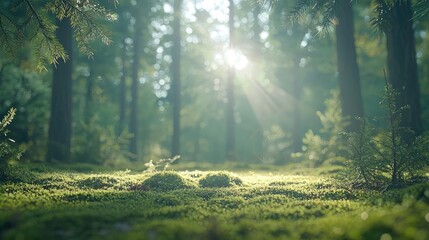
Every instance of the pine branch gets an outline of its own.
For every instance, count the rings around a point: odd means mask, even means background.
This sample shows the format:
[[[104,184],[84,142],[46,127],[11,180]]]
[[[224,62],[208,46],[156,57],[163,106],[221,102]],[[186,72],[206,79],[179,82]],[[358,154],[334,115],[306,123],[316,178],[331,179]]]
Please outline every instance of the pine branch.
[[[341,4],[334,0],[297,0],[294,6],[291,11],[291,17],[292,21],[299,21],[308,20],[307,24],[315,24],[320,25],[321,28],[320,33],[326,33],[330,31],[335,22],[336,17],[337,13],[337,5]]]
[[[392,6],[384,0],[374,0],[375,4],[374,3],[375,6],[373,11],[375,15],[376,16],[371,19],[371,24],[376,32],[384,32],[388,31],[389,22],[391,21],[391,10]]]
[[[14,58],[16,57],[15,52],[17,48],[18,43],[20,39],[18,38],[18,34],[15,34],[19,31],[17,27],[14,23],[7,15],[0,11],[0,42],[4,43],[4,47],[7,53]],[[16,29],[14,30],[8,30],[8,29],[6,25],[10,25]]]
[[[26,5],[27,19],[34,19],[36,26],[34,36],[30,37],[30,41],[32,40],[37,44],[33,44],[35,51],[37,61],[37,68],[40,70],[46,70],[45,63],[54,64],[54,65],[58,64],[58,59],[63,59],[61,60],[66,61],[68,57],[63,47],[59,42],[55,35],[55,30],[57,27],[50,21],[45,17],[40,14],[33,5],[30,0],[24,0]]]
[[[108,45],[111,41],[105,30],[97,22],[98,18],[110,20],[115,20],[116,16],[94,1],[87,0],[83,1],[61,0],[52,0],[47,3],[44,8],[40,8],[35,0],[16,0],[7,5],[7,10],[0,9],[0,48],[16,59],[16,52],[24,46],[28,41],[34,49],[38,69],[46,69],[46,64],[58,64],[59,59],[66,61],[68,57],[63,47],[59,42],[56,36],[55,31],[57,27],[47,15],[47,13],[52,13],[56,18],[61,19],[65,17],[70,19],[73,28],[75,33],[75,37],[79,45],[81,51],[91,55],[93,51],[90,45],[91,41],[100,38],[104,44]],[[24,9],[25,17],[15,19],[8,16],[8,11],[13,12]],[[118,0],[108,0],[115,8],[118,4]]]
[[[279,0],[256,0],[258,4],[262,5],[263,6],[267,7],[267,9],[273,9],[275,5],[278,1]]]
[[[79,49],[90,56],[93,55],[93,50],[89,43],[97,38],[101,38],[102,42],[107,45],[111,43],[110,39],[101,27],[94,19],[94,16],[100,16],[108,20],[115,20],[112,14],[102,7],[94,4],[92,4],[88,1],[82,2],[78,5],[76,5],[71,2],[67,0],[58,0],[53,2],[46,5],[46,10],[56,15],[58,19],[69,18],[75,33],[75,37],[78,43]]]
[[[322,28],[321,32],[323,33],[327,33],[331,31],[331,29],[335,22],[336,18],[336,14],[337,10],[336,5],[337,4],[336,1],[331,1],[327,0],[329,1],[325,1],[323,9],[323,17],[321,22],[320,23],[320,24]]]
[[[35,17],[39,28],[46,39],[50,40],[54,38],[52,34],[48,31],[48,23],[45,22],[36,10],[32,4],[30,0],[24,0],[27,5],[27,9],[30,11],[30,15],[29,18]]]
[[[295,4],[290,12],[291,16],[291,20],[294,22],[303,19],[309,11],[311,4],[312,6],[313,0],[297,0]]]
[[[425,16],[425,15],[429,13],[429,0],[421,0],[417,2],[414,8],[415,9],[414,16],[416,18],[421,18]]]
[[[6,127],[10,124],[15,116],[16,112],[16,110],[15,108],[11,108],[8,112],[3,118],[0,122],[0,132],[4,132]]]

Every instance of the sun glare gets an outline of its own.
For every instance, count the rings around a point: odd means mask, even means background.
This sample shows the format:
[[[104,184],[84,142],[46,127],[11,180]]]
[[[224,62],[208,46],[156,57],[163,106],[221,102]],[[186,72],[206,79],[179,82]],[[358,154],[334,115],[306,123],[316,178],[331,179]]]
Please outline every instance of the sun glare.
[[[239,50],[235,49],[227,49],[225,53],[225,59],[229,66],[233,67],[238,70],[241,70],[245,68],[248,64],[248,60],[246,56]]]

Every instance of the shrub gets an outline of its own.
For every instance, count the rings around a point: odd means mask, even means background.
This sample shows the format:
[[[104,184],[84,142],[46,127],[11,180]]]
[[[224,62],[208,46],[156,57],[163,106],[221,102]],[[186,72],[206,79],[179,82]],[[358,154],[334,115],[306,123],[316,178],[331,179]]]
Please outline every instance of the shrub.
[[[200,179],[199,184],[201,187],[205,188],[209,187],[216,188],[225,187],[240,186],[243,184],[241,179],[230,174],[225,172],[222,172],[218,173],[213,173],[207,174],[204,178]]]
[[[343,134],[346,128],[349,124],[347,118],[343,117],[340,103],[339,90],[335,90],[331,92],[331,97],[325,101],[326,108],[324,112],[317,111],[317,116],[319,117],[322,127],[319,131],[320,135],[315,133],[311,130],[308,130],[303,139],[303,151],[292,155],[293,158],[297,158],[309,163],[310,167],[317,167],[323,164],[328,159],[338,157],[347,148],[343,142]]]
[[[409,127],[404,127],[402,121],[402,116],[408,108],[407,106],[397,106],[397,100],[398,92],[394,90],[386,77],[386,85],[382,103],[388,111],[388,115],[383,118],[387,120],[387,128],[383,129],[371,129],[366,122],[362,121],[361,128],[359,132],[347,134],[349,150],[348,155],[349,160],[345,170],[339,177],[345,183],[354,187],[364,185],[367,187],[384,188],[386,191],[391,185],[396,187],[419,178],[419,171],[425,170],[429,165],[429,153],[427,146],[429,143],[429,133],[425,133],[415,138],[413,133]]]
[[[8,138],[7,135],[9,131],[7,127],[12,121],[16,113],[16,109],[12,107],[0,122],[0,182],[3,182],[17,179],[18,176],[21,175],[19,170],[15,167],[11,167],[9,164],[10,161],[18,160],[20,157],[23,150],[14,144],[14,140]]]
[[[373,145],[373,137],[375,129],[369,127],[367,123],[364,119],[358,119],[361,121],[360,128],[357,132],[351,132],[346,134],[348,150],[345,154],[347,158],[344,170],[339,172],[337,176],[341,180],[340,182],[344,185],[348,185],[354,187],[359,187],[363,186],[368,187],[373,187],[377,188],[380,180],[376,173],[379,172],[380,164],[375,159],[376,152]]]
[[[161,172],[153,175],[147,179],[143,181],[143,183],[135,189],[146,190],[151,190],[168,191],[182,189],[196,188],[195,184],[188,180],[184,178],[179,174],[174,172]]]

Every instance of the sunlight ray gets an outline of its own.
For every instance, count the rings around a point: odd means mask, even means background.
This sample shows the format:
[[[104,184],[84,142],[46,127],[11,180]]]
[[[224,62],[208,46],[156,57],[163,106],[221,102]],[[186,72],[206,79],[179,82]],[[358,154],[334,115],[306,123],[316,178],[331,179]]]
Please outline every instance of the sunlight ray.
[[[264,129],[268,129],[279,120],[283,120],[293,117],[289,114],[293,114],[293,109],[296,104],[299,104],[299,108],[303,107],[301,103],[297,102],[295,98],[285,91],[271,83],[262,83],[254,79],[249,81],[243,88],[244,93],[260,125]]]

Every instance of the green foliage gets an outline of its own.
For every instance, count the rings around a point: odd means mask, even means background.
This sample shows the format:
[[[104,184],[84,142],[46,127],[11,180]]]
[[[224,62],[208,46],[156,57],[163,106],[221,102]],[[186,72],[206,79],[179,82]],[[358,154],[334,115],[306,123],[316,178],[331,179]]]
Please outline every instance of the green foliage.
[[[338,9],[342,3],[341,1],[323,0],[296,0],[291,12],[292,20],[300,20],[308,22],[315,23],[320,26],[322,31],[326,32],[330,30],[335,23]],[[386,31],[391,23],[391,21],[395,16],[396,13],[392,10],[394,5],[406,4],[399,0],[374,0],[372,1],[374,16],[371,20],[371,22],[375,30],[382,31]],[[414,5],[414,16],[420,18],[426,15],[429,11],[429,5],[427,0],[423,0],[421,1],[417,1]],[[263,2],[271,6],[275,4],[276,0],[263,0]]]
[[[422,0],[417,2],[414,8],[415,12],[415,16],[420,18],[424,16],[429,13],[429,1],[427,0]]]
[[[294,6],[291,11],[292,20],[305,20],[305,21],[318,24],[323,32],[327,32],[331,30],[332,26],[334,25],[335,19],[337,12],[336,12],[341,2],[333,1],[325,1],[297,0]]]
[[[308,130],[303,139],[303,152],[293,154],[293,157],[299,158],[310,163],[313,166],[319,166],[327,160],[340,155],[345,149],[345,145],[343,139],[343,134],[348,123],[348,121],[343,117],[339,97],[339,91],[335,90],[331,92],[331,97],[325,101],[326,109],[324,112],[317,111],[317,116],[319,117],[322,127],[320,130],[320,135],[316,134],[311,130]]]
[[[11,168],[9,165],[9,161],[19,160],[23,151],[23,149],[15,145],[15,141],[7,137],[9,131],[7,128],[8,125],[12,123],[16,113],[16,108],[11,108],[8,112],[3,118],[0,122],[0,182],[8,181],[15,178],[14,175],[18,173],[15,168]]]
[[[81,51],[91,56],[93,55],[93,51],[90,46],[90,42],[98,38],[100,38],[104,44],[108,45],[112,42],[106,34],[104,29],[97,23],[94,17],[103,18],[110,21],[116,20],[116,15],[108,11],[101,5],[92,3],[88,1],[81,1],[76,5],[71,2],[62,0],[55,0],[46,5],[46,11],[50,12],[56,16],[60,20],[66,18],[70,19],[71,24],[75,32],[75,37]]]
[[[25,145],[26,152],[22,156],[27,160],[38,160],[42,159],[45,152],[44,148],[46,147],[47,123],[49,119],[49,112],[46,110],[49,109],[49,83],[46,79],[46,73],[39,73],[32,69],[32,59],[24,54],[17,64],[12,63],[10,59],[0,59],[0,109],[2,109],[0,115],[4,113],[3,111],[15,106],[17,109],[12,125],[8,126],[10,131],[9,138],[13,139],[21,145]],[[23,51],[28,51],[28,49],[23,49]]]
[[[326,160],[322,154],[326,149],[324,147],[325,141],[319,135],[315,134],[312,130],[308,130],[305,134],[303,140],[303,152],[294,154],[293,157],[299,157],[305,161],[307,159],[313,162],[314,162],[313,166],[317,166],[321,164],[323,162],[322,161]]]
[[[388,122],[388,128],[375,138],[376,147],[380,160],[385,167],[385,171],[389,174],[391,183],[392,185],[396,185],[401,181],[408,177],[413,176],[414,167],[420,164],[413,164],[413,162],[423,163],[422,160],[426,162],[428,161],[416,156],[421,155],[427,155],[427,149],[420,153],[415,151],[422,148],[416,145],[421,141],[425,142],[425,134],[419,140],[415,138],[411,129],[402,127],[402,115],[408,110],[408,106],[397,106],[397,98],[399,94],[392,86],[386,77],[386,85],[382,103],[388,111],[389,115],[386,117]]]
[[[173,172],[166,171],[164,172],[157,173],[144,180],[141,185],[135,187],[135,189],[142,190],[168,191],[176,190],[181,189],[195,188],[195,184],[189,180],[183,177],[180,174]]]
[[[8,125],[12,123],[13,119],[14,118],[16,113],[16,109],[15,108],[11,108],[8,112],[3,118],[0,122],[0,130],[2,134],[6,136],[8,132],[6,128]]]
[[[386,82],[386,88],[383,102],[389,112],[388,121],[390,126],[378,136],[376,137],[375,142],[379,158],[383,162],[390,177],[391,184],[395,185],[414,176],[415,171],[429,166],[428,157],[429,152],[427,149],[428,135],[427,133],[414,139],[411,129],[408,129],[401,126],[402,115],[407,109],[407,107],[397,106],[396,101],[398,93],[394,90],[389,82]]]
[[[201,179],[199,181],[199,185],[204,188],[221,188],[226,187],[239,186],[243,185],[243,183],[241,179],[227,172],[220,172],[216,173],[210,173],[205,176]]]
[[[387,188],[390,186],[397,186],[410,181],[416,181],[421,174],[421,171],[429,167],[429,152],[427,148],[429,141],[429,134],[427,133],[417,137],[413,137],[412,131],[401,126],[402,113],[408,109],[404,107],[397,106],[396,100],[398,93],[392,87],[387,80],[382,103],[388,111],[388,115],[384,118],[388,123],[387,129],[376,129],[369,127],[366,121],[362,119],[361,130],[355,133],[348,133],[347,136],[349,149],[348,154],[349,161],[344,172],[340,173],[339,177],[344,184],[351,186],[362,186],[377,188]]]
[[[78,43],[80,50],[92,57],[93,53],[89,43],[95,39],[100,38],[105,44],[109,44],[110,40],[101,25],[97,22],[96,18],[103,18],[108,20],[112,20],[116,19],[115,15],[106,10],[103,5],[89,1],[78,1],[78,5],[71,1],[61,0],[50,1],[43,6],[38,2],[30,0],[23,0],[16,2],[7,0],[4,4],[7,11],[0,11],[0,49],[15,57],[18,50],[27,45],[31,45],[34,49],[36,57],[38,69],[46,69],[46,64],[57,64],[59,59],[66,60],[68,56],[63,47],[59,42],[55,34],[57,27],[51,18],[54,17],[60,20],[65,19],[69,19],[74,30],[76,39]]]
[[[414,4],[411,0],[409,4],[399,0],[373,0],[373,11],[374,15],[371,22],[375,30],[382,31],[386,32],[390,30],[390,27],[394,20],[397,16],[396,8],[401,5],[410,4],[413,12],[413,19],[419,19],[425,16],[429,11],[429,5],[427,0],[416,1]]]
[[[275,163],[279,164],[284,163],[284,159],[288,157],[286,156],[291,145],[290,137],[286,133],[280,126],[275,124],[270,127],[270,129],[263,131],[264,142],[263,146],[265,150],[263,157],[262,162],[269,164],[271,163]]]
[[[359,131],[355,132],[351,132],[346,134],[348,149],[346,153],[347,159],[351,159],[351,161],[346,161],[345,170],[338,173],[340,181],[345,186],[352,186],[357,187],[363,184],[368,187],[373,187],[377,183],[380,176],[375,173],[379,171],[378,164],[374,161],[375,153],[372,145],[372,141],[374,130],[367,126],[367,122],[363,119],[359,119],[361,122]]]

